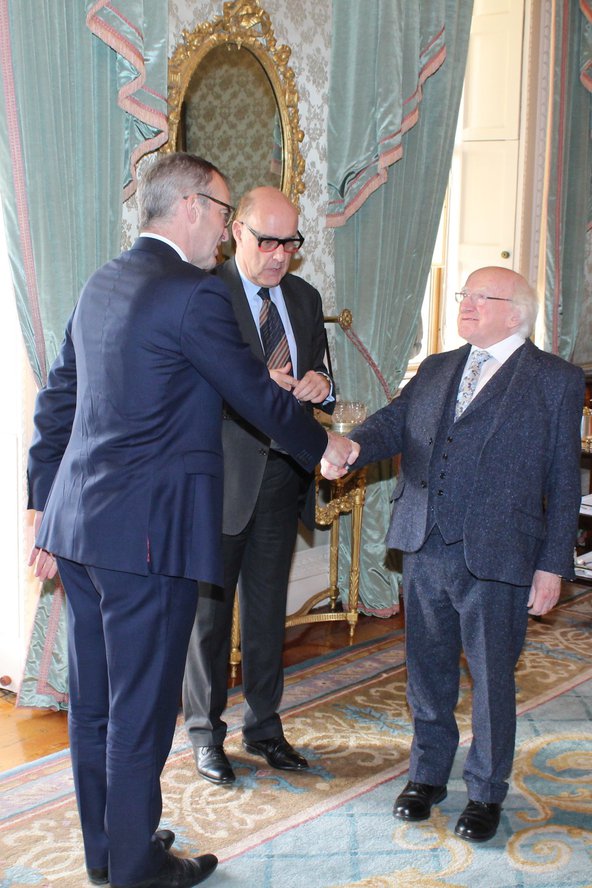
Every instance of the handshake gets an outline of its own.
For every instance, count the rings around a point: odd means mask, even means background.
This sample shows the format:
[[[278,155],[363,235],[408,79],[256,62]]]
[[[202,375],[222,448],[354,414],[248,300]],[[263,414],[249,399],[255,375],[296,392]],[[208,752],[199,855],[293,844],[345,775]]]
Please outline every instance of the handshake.
[[[348,473],[358,457],[360,449],[360,445],[356,442],[350,440],[339,435],[332,431],[328,431],[328,441],[326,449],[321,460],[321,472],[324,477],[329,480],[335,480],[343,476]]]

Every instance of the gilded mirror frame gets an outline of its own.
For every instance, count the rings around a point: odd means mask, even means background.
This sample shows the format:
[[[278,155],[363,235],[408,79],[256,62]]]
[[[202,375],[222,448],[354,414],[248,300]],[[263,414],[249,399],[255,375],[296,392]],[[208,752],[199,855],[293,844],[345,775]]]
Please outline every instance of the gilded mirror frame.
[[[282,190],[297,207],[304,188],[303,176],[305,164],[299,146],[304,136],[299,124],[298,97],[293,70],[287,65],[292,51],[288,45],[277,45],[270,18],[256,0],[235,0],[224,3],[222,15],[211,21],[198,25],[193,31],[183,30],[180,41],[169,61],[168,101],[169,105],[169,141],[161,150],[174,152],[178,144],[183,101],[194,73],[205,56],[216,46],[233,45],[240,49],[244,47],[254,55],[264,69],[273,90],[280,118],[282,133]]]

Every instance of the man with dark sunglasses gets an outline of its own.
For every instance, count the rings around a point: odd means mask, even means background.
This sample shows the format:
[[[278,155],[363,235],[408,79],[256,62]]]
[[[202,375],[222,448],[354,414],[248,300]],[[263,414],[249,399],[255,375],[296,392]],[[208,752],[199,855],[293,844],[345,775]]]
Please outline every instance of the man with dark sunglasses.
[[[186,725],[195,753],[198,773],[213,784],[228,785],[235,781],[235,773],[223,749],[227,726],[221,718],[227,703],[228,664],[234,595],[239,582],[242,678],[244,695],[243,745],[250,754],[263,757],[271,767],[286,770],[305,770],[309,763],[285,739],[278,710],[283,690],[282,654],[288,581],[299,516],[314,525],[314,479],[274,442],[227,407],[223,424],[224,478],[223,554],[225,575],[223,588],[200,583],[198,610],[189,649],[184,684],[183,702]],[[334,405],[333,384],[324,363],[325,339],[321,297],[317,290],[288,270],[292,258],[305,241],[298,229],[298,211],[282,192],[272,187],[259,187],[246,194],[239,203],[232,226],[237,254],[215,271],[229,289],[240,331],[256,356],[266,361],[271,378],[311,412],[315,406],[331,413]]]

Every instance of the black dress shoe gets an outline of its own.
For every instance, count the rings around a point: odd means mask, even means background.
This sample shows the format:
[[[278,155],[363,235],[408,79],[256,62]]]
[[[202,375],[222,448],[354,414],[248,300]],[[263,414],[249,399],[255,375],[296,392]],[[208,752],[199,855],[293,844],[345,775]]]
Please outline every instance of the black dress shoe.
[[[87,873],[88,879],[92,884],[97,885],[107,884],[109,880],[108,875],[108,867],[103,867],[95,868],[87,867]]]
[[[213,854],[206,854],[196,858],[179,858],[167,853],[165,862],[158,873],[152,877],[124,888],[189,888],[202,882],[215,871],[218,861]],[[123,888],[112,883],[110,888]]]
[[[196,761],[198,773],[205,779],[217,785],[226,785],[235,782],[236,776],[221,744],[212,746],[204,746],[196,748]]]
[[[499,824],[502,807],[500,803],[488,803],[469,800],[455,827],[455,834],[461,838],[473,842],[483,842],[492,838],[496,833]]]
[[[109,880],[107,867],[99,868],[87,868],[87,872],[88,878],[91,883],[96,885],[107,884]],[[152,840],[160,841],[165,851],[169,851],[175,840],[175,834],[172,830],[162,829],[156,831]]]
[[[393,813],[395,817],[408,821],[421,821],[429,818],[432,806],[446,798],[447,792],[446,786],[437,786],[409,781],[395,801]]]
[[[172,846],[175,840],[175,834],[173,831],[166,829],[160,829],[155,832],[153,839],[160,841],[163,846],[165,851],[168,851]]]
[[[269,765],[274,768],[282,770],[301,770],[308,769],[309,765],[305,758],[296,751],[283,736],[279,736],[262,740],[254,740],[248,741],[243,738],[243,745],[246,751],[264,757]]]

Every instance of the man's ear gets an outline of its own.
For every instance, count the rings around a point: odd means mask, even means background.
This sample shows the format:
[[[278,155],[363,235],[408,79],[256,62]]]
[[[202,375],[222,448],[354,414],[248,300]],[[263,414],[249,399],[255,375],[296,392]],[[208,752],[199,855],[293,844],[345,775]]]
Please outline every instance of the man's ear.
[[[523,320],[523,316],[518,307],[514,306],[511,312],[508,316],[507,321],[507,326],[512,332],[516,329],[522,324]]]
[[[233,236],[236,243],[240,242],[242,238],[242,225],[238,220],[234,220],[231,227]]]

